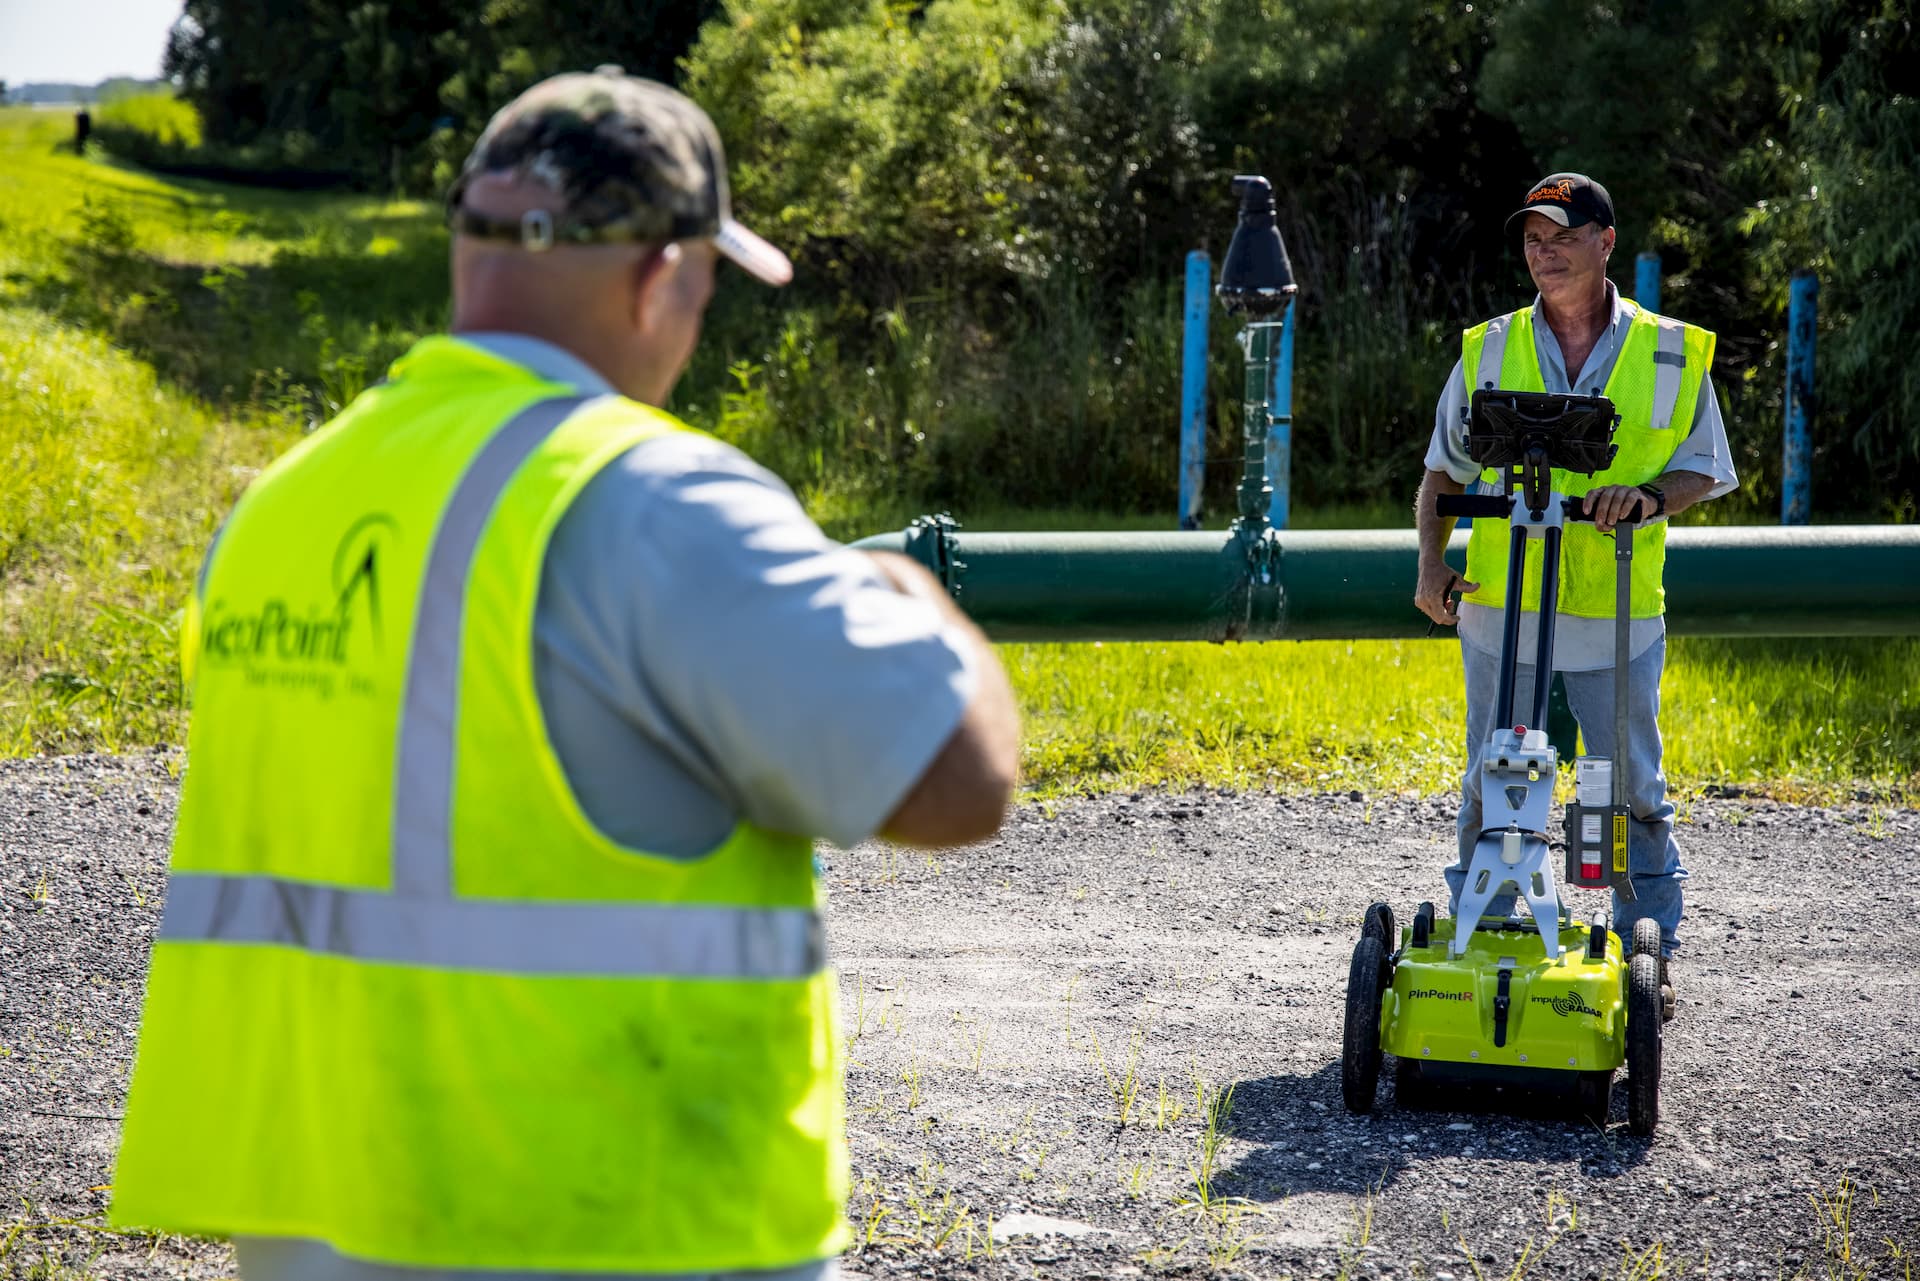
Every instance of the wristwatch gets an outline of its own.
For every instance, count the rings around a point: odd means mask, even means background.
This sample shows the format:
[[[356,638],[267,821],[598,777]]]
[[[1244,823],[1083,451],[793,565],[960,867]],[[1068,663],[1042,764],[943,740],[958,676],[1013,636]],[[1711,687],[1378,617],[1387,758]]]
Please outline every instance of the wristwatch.
[[[1649,484],[1642,484],[1637,487],[1639,491],[1651,497],[1656,505],[1652,515],[1641,519],[1651,519],[1660,517],[1665,515],[1667,506],[1664,491],[1655,485]]]

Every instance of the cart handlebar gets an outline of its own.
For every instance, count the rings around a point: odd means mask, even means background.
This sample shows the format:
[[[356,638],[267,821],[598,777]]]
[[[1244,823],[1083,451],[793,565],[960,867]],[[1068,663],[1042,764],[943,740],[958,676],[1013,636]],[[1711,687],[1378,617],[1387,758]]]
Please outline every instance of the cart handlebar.
[[[1440,516],[1503,519],[1509,518],[1512,510],[1512,498],[1503,495],[1469,494],[1441,494],[1436,496],[1437,511]],[[1593,518],[1585,512],[1584,498],[1572,497],[1563,500],[1563,520],[1590,522]]]
[[[1510,497],[1499,495],[1439,494],[1437,498],[1437,511],[1441,517],[1507,518],[1511,515],[1512,505]]]

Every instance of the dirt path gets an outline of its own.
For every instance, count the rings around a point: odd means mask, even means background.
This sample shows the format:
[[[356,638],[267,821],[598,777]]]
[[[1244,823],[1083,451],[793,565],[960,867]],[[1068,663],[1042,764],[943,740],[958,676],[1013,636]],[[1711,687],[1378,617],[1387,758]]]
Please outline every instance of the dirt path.
[[[997,842],[938,859],[875,845],[824,854],[847,1040],[858,1251],[846,1265],[855,1276],[1103,1277],[1216,1270],[1266,1277],[1777,1277],[1904,1277],[1920,1246],[1920,812],[1867,807],[1823,811],[1734,798],[1683,808],[1682,840],[1693,875],[1679,1018],[1668,1030],[1660,1130],[1648,1141],[1625,1133],[1622,1096],[1604,1133],[1550,1103],[1518,1117],[1467,1098],[1458,1112],[1402,1110],[1385,1082],[1375,1115],[1350,1117],[1340,1104],[1338,1048],[1347,958],[1366,902],[1385,897],[1407,918],[1418,899],[1437,897],[1452,838],[1448,799],[1143,794],[1021,810]],[[148,943],[157,918],[175,787],[165,757],[0,763],[0,1198],[0,1278],[56,1261],[107,1276],[226,1276],[225,1249],[206,1243],[120,1239],[47,1223],[96,1215],[104,1203]]]

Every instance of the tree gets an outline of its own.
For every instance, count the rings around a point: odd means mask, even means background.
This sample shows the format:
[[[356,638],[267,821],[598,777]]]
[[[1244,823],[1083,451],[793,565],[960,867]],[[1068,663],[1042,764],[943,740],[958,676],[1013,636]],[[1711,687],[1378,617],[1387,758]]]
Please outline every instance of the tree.
[[[1773,316],[1784,308],[1787,277],[1795,267],[1813,267],[1821,276],[1817,438],[1830,443],[1816,454],[1819,490],[1854,506],[1880,505],[1884,514],[1911,521],[1920,489],[1920,369],[1907,353],[1920,327],[1920,231],[1911,214],[1920,198],[1920,101],[1913,93],[1912,67],[1920,54],[1911,9],[1895,0],[1821,0],[1805,9],[1790,32],[1798,57],[1782,66],[1789,73],[1780,96],[1792,163],[1779,166],[1785,182],[1742,221],[1761,243],[1756,260]]]
[[[447,69],[436,80],[444,128],[436,134],[431,186],[444,189],[492,113],[537,80],[566,71],[585,71],[604,64],[617,64],[630,73],[669,83],[679,82],[681,62],[695,44],[703,23],[719,9],[719,0],[493,0],[457,11],[457,19],[446,23],[433,48]]]

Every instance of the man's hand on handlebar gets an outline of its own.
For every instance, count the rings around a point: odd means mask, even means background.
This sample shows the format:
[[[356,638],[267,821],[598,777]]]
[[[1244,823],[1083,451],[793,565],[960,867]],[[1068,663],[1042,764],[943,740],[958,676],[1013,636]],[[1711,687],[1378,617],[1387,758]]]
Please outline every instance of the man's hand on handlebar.
[[[1471,594],[1479,589],[1479,584],[1467,581],[1443,561],[1436,561],[1421,564],[1415,598],[1416,606],[1437,624],[1453,626],[1458,624],[1457,601],[1452,594],[1456,588],[1463,594]]]
[[[1609,533],[1620,520],[1629,519],[1639,522],[1651,516],[1654,508],[1654,501],[1637,487],[1621,485],[1608,485],[1591,490],[1584,496],[1586,513],[1593,521],[1596,529],[1601,533]]]

